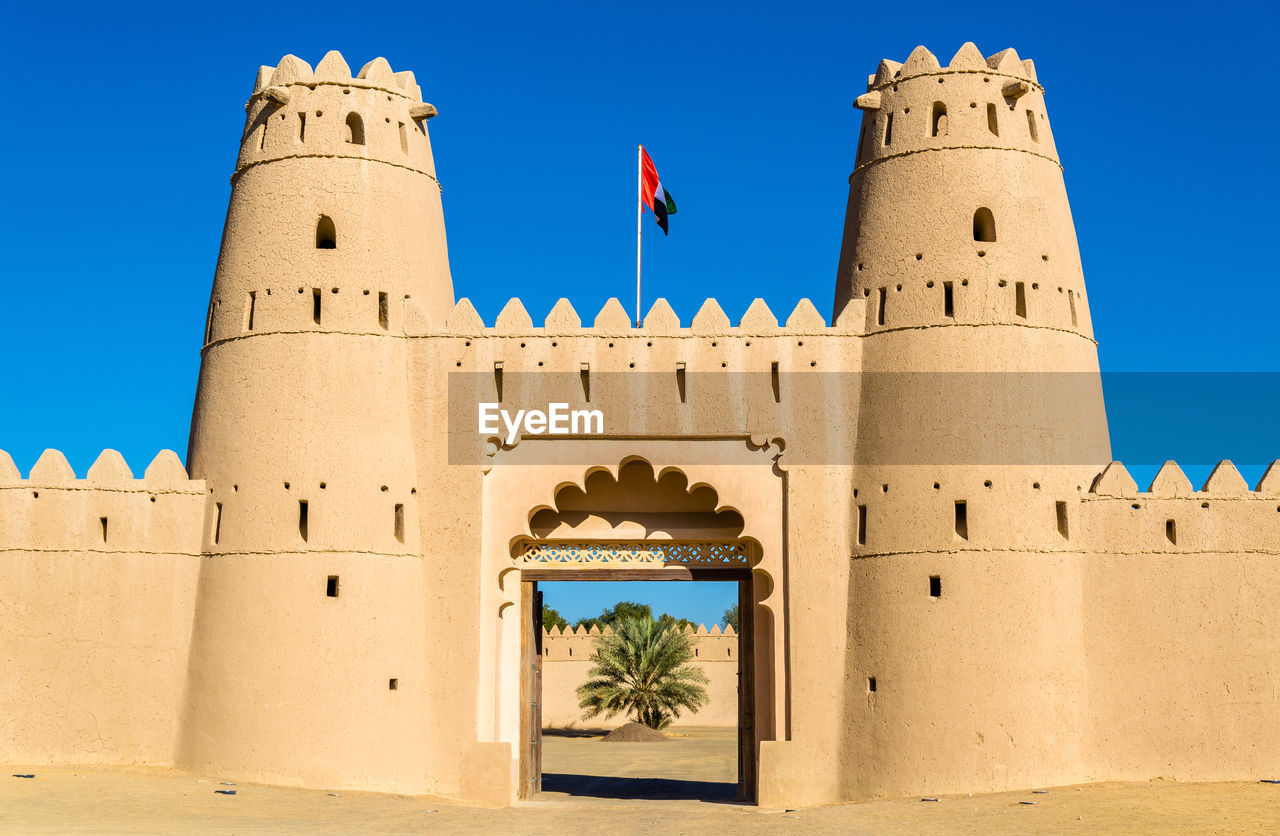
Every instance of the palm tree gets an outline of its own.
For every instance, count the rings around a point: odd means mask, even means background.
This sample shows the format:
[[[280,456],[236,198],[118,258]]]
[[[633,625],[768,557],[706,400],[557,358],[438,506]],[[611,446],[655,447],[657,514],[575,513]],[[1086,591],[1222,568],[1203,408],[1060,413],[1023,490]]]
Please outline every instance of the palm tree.
[[[703,685],[710,682],[703,671],[689,662],[694,656],[689,637],[673,622],[629,617],[618,620],[613,626],[613,633],[597,640],[588,681],[576,689],[585,720],[603,714],[608,718],[622,712],[632,716],[634,720],[656,730],[664,728],[684,709],[696,710],[709,702],[707,692]]]

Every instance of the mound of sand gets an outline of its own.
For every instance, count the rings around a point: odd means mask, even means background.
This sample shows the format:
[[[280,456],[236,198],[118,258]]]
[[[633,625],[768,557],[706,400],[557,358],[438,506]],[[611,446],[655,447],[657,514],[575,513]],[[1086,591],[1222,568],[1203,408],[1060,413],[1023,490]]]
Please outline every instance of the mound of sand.
[[[652,729],[640,723],[630,722],[612,731],[601,738],[602,742],[665,742],[669,739],[660,732]]]

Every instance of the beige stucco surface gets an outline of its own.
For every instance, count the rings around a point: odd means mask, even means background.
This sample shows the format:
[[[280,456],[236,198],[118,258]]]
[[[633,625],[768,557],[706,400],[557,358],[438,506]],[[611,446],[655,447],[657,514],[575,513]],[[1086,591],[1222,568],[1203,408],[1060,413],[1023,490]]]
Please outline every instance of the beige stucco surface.
[[[1111,458],[1089,303],[1060,163],[1035,67],[1009,50],[986,58],[966,44],[945,67],[921,47],[902,64],[883,62],[856,103],[863,111],[830,325],[809,301],[776,313],[759,300],[733,320],[713,299],[691,316],[658,300],[637,327],[615,299],[596,314],[560,302],[539,322],[515,299],[489,324],[453,289],[427,120],[434,115],[413,78],[377,59],[355,73],[333,52],[313,68],[290,56],[260,71],[250,99],[209,306],[186,469],[165,453],[137,480],[111,450],[80,480],[54,451],[24,475],[0,454],[1,759],[18,763],[155,765],[279,784],[440,795],[506,805],[518,796],[522,544],[540,541],[748,541],[754,622],[752,715],[762,803],[791,806],[909,794],[996,791],[1070,782],[1149,779],[1231,780],[1279,770],[1280,465],[1251,487],[1227,461],[1198,489],[1171,463],[1145,492]],[[468,396],[539,407],[551,395],[610,416],[605,434],[496,440],[454,422]],[[980,209],[992,213],[994,236],[974,222]]]

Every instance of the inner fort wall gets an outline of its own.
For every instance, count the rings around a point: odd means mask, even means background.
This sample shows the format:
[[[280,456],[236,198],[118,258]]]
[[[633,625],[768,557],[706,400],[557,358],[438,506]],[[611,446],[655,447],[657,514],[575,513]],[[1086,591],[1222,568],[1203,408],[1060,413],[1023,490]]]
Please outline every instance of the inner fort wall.
[[[597,628],[544,629],[543,640],[542,726],[551,729],[591,728],[614,728],[630,721],[626,715],[620,714],[608,719],[602,715],[584,720],[575,689],[587,681],[592,664],[590,660],[600,633]],[[738,722],[738,638],[730,626],[722,632],[718,624],[709,631],[703,625],[686,627],[684,631],[689,638],[696,657],[689,662],[707,675],[708,704],[695,711],[685,711],[671,723],[673,728],[685,726],[736,726]]]

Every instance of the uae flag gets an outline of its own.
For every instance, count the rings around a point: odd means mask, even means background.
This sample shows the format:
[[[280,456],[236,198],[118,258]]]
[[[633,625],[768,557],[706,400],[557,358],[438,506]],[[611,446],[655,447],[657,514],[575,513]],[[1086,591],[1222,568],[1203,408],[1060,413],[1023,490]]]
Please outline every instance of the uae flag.
[[[668,234],[668,216],[676,213],[677,209],[673,198],[663,187],[653,162],[645,150],[641,147],[641,168],[642,172],[641,181],[642,199],[655,216],[656,221],[663,230],[664,234]]]

